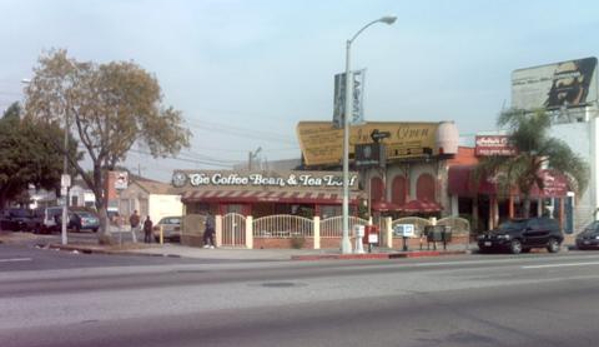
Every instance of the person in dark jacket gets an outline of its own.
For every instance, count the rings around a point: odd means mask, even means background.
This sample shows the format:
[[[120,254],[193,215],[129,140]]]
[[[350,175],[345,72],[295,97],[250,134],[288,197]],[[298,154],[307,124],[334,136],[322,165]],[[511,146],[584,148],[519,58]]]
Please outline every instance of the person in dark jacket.
[[[143,229],[145,234],[144,238],[144,242],[147,243],[151,243],[152,233],[153,222],[151,220],[149,215],[148,215],[143,225]]]
[[[215,247],[215,243],[214,239],[215,233],[215,221],[214,217],[210,211],[207,212],[205,223],[205,229],[204,233],[203,240],[204,245],[203,248],[209,248],[214,249]]]

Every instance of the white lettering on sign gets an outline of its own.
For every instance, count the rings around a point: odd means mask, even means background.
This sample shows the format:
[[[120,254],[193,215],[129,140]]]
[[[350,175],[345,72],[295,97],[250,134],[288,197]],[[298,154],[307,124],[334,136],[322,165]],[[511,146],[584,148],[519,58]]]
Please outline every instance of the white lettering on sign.
[[[322,176],[318,176],[313,174],[290,174],[286,177],[272,176],[256,173],[246,175],[235,173],[214,173],[210,175],[206,173],[190,173],[188,177],[190,185],[195,186],[205,186],[209,185],[222,186],[257,186],[298,187],[341,187],[343,184],[343,177],[331,174]],[[357,181],[358,177],[354,175],[348,179],[348,185],[353,186]]]

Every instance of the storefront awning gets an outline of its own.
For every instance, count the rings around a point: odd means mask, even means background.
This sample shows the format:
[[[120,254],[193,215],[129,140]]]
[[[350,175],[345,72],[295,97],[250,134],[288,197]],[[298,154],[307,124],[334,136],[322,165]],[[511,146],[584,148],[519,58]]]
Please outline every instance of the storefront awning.
[[[438,212],[442,210],[442,206],[435,202],[423,200],[412,200],[401,206],[400,210],[403,212],[412,213],[429,213]]]
[[[294,191],[288,191],[232,190],[191,190],[182,194],[182,203],[198,202],[215,203],[256,203],[261,202],[280,203],[303,204],[341,204],[343,197],[342,192],[316,192]],[[361,196],[359,192],[350,192],[349,200],[350,204],[357,204],[358,200]]]
[[[489,177],[481,177],[477,185],[474,178],[474,174],[475,166],[463,166],[453,166],[449,168],[448,177],[448,191],[450,195],[454,195],[468,197],[472,197],[478,194],[491,195],[497,195],[499,192],[496,181]],[[540,189],[535,185],[532,189],[530,194],[532,198],[542,198],[565,197],[568,191],[568,181],[565,175],[549,170],[542,170],[539,175],[542,178],[544,187]],[[512,194],[518,195],[518,190],[513,188]]]
[[[384,201],[376,201],[372,202],[372,210],[381,212],[394,211],[398,211],[401,209],[400,206],[390,202]]]

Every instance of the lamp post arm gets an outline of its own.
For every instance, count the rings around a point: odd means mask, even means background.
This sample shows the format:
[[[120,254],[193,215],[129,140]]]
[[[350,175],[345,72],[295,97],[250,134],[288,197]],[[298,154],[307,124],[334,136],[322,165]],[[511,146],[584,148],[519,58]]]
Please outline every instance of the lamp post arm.
[[[369,27],[376,23],[381,22],[381,19],[376,19],[378,20],[373,20],[373,21],[367,24],[359,30],[356,33],[349,41],[348,39],[348,44],[350,44],[365,30]]]

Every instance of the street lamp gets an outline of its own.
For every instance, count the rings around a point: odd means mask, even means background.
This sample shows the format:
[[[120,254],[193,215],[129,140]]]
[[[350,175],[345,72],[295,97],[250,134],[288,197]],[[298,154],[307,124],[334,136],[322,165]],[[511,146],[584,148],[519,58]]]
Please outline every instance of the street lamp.
[[[346,45],[345,93],[345,98],[343,138],[343,200],[342,205],[343,229],[341,249],[343,254],[348,254],[352,252],[351,247],[351,243],[349,239],[349,151],[349,129],[350,131],[349,118],[352,112],[353,79],[351,75],[350,64],[351,43],[368,27],[376,23],[384,23],[390,25],[396,21],[397,17],[392,15],[382,17],[367,24],[359,30],[356,33],[351,39],[347,40]]]

